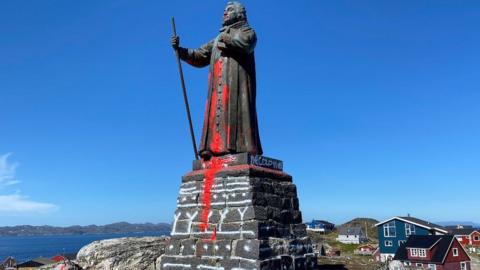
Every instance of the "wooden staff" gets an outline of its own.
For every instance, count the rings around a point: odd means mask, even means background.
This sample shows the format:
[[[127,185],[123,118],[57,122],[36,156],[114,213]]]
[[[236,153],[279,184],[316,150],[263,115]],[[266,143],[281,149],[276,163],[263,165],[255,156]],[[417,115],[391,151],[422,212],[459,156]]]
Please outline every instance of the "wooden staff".
[[[191,137],[194,151],[195,159],[198,160],[198,154],[195,137],[193,129],[193,126],[190,111],[189,104],[184,79],[182,67],[177,47],[175,50],[178,67],[183,94],[188,119]],[[174,17],[171,18],[171,19],[173,35],[177,37]]]

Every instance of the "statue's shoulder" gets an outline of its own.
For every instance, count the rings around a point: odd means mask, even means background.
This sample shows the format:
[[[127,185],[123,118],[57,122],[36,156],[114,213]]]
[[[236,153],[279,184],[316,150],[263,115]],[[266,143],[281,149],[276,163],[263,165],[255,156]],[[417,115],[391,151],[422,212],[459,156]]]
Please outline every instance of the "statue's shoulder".
[[[243,25],[240,29],[241,31],[248,32],[255,32],[253,28],[248,24]]]

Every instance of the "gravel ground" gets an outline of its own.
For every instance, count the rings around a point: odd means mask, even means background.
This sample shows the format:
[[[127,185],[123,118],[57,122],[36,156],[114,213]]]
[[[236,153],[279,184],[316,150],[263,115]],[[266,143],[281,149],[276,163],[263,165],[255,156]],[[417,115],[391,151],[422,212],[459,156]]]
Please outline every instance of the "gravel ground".
[[[480,258],[475,256],[471,256],[472,261],[471,262],[472,270],[480,270]]]

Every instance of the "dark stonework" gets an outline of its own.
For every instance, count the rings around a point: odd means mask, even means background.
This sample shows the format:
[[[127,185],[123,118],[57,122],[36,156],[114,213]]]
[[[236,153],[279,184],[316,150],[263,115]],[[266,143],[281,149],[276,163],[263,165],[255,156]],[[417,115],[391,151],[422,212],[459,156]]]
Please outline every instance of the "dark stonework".
[[[230,162],[225,162],[220,170],[216,171],[210,195],[211,200],[206,230],[202,228],[201,212],[205,206],[204,186],[209,169],[208,164],[194,163],[194,170],[183,177],[178,199],[170,241],[166,247],[166,252],[160,259],[160,269],[215,269],[219,270],[284,269],[316,269],[316,257],[313,252],[311,243],[306,233],[306,228],[301,219],[296,189],[291,176],[280,170],[251,165],[249,155],[229,155],[224,158]],[[271,160],[262,156],[261,160]]]

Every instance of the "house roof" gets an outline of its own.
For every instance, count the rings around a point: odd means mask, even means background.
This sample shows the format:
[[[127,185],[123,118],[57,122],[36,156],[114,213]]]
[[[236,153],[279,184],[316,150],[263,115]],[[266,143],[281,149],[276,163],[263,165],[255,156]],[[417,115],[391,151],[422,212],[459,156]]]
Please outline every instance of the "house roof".
[[[442,239],[441,235],[433,235],[433,237],[415,237],[405,243],[405,247],[408,248],[419,248],[430,249]]]
[[[431,258],[428,262],[443,264],[451,245],[455,238],[451,235],[411,235],[405,243],[401,245],[395,254],[394,260],[408,261],[408,248],[420,248],[429,249],[435,246],[434,253]]]
[[[38,258],[33,259],[22,263],[17,265],[18,267],[23,266],[28,267],[26,266],[36,267],[44,265],[47,265],[53,263],[53,261],[47,258],[42,257],[38,257]]]
[[[49,259],[52,261],[59,262],[57,261],[68,260],[75,260],[77,254],[75,253],[68,253],[64,254],[61,254],[54,256],[51,258]]]
[[[399,220],[416,225],[430,230],[436,230],[444,233],[448,233],[448,230],[444,227],[437,224],[433,223],[427,221],[412,217],[394,217],[387,220],[375,224],[375,226],[378,226],[391,221],[395,219]]]
[[[340,227],[338,233],[340,235],[358,235],[363,234],[363,232],[362,228],[358,227]]]
[[[451,229],[450,232],[452,235],[468,235],[472,234],[476,230],[472,228],[463,228],[461,229]]]

